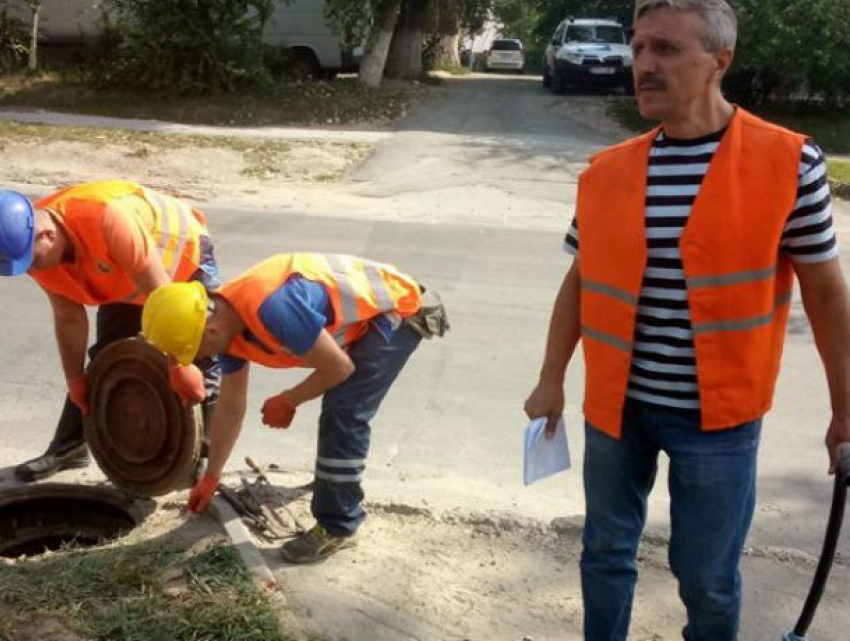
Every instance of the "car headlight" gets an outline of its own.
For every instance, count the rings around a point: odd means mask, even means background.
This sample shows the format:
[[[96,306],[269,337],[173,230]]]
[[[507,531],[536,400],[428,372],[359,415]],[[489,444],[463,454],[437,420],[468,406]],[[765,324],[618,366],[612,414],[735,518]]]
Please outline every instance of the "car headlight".
[[[575,52],[565,52],[562,58],[573,64],[577,64],[578,65],[582,64],[584,57],[581,53]]]
[[[633,66],[633,56],[631,55],[625,55],[623,58],[623,64],[625,67],[629,67]]]

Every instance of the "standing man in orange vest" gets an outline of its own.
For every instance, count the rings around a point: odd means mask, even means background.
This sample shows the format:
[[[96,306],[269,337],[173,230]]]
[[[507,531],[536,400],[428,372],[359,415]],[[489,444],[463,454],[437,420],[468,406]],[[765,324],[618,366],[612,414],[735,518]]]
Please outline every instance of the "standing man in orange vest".
[[[848,295],[838,259],[823,154],[805,137],[759,119],[724,100],[720,83],[733,60],[738,21],[726,0],[640,0],[632,45],[638,105],[642,116],[661,122],[657,129],[597,154],[580,178],[575,218],[566,238],[566,250],[575,256],[555,302],[540,379],[524,407],[529,417],[548,417],[550,435],[564,408],[563,377],[578,341],[582,341],[586,373],[584,474],[586,513],[581,563],[585,640],[626,641],[637,573],[635,559],[660,450],[670,458],[671,535],[669,557],[687,613],[686,641],[734,641],[738,635],[741,591],[739,559],[755,506],[756,461],[762,418],[772,403],[795,272],[829,384],[832,414],[825,437],[832,468],[838,444],[850,441],[850,356]]]
[[[145,304],[142,321],[143,335],[155,346],[184,365],[196,358],[220,354],[223,374],[220,397],[212,418],[210,451],[207,472],[190,494],[189,506],[192,511],[204,511],[216,491],[223,469],[241,430],[245,414],[250,362],[273,368],[301,367],[314,370],[301,383],[266,400],[262,409],[263,423],[272,428],[289,428],[298,406],[321,395],[322,405],[311,510],[318,523],[308,532],[284,544],[281,551],[284,559],[297,564],[317,561],[354,544],[354,534],[365,518],[361,480],[370,443],[370,420],[422,337],[441,336],[448,327],[441,304],[428,304],[431,295],[410,277],[387,265],[349,256],[298,253],[277,255],[259,264],[214,293],[209,318],[207,292],[195,283],[168,285],[156,289]]]
[[[83,439],[82,416],[88,413],[88,392],[84,370],[89,328],[85,306],[98,306],[95,344],[88,351],[91,359],[109,343],[139,334],[142,305],[149,291],[172,281],[197,281],[209,289],[219,286],[218,270],[203,215],[176,199],[131,182],[117,180],[80,184],[62,190],[34,203],[16,191],[0,191],[0,274],[13,277],[27,272],[46,292],[53,311],[56,337],[67,386],[68,395],[52,441],[43,455],[15,467],[15,476],[24,482],[43,479],[63,469],[83,467],[89,464],[88,451]],[[191,363],[170,369],[171,384],[185,402],[213,401],[217,391],[219,372],[216,361],[200,362],[204,375]]]

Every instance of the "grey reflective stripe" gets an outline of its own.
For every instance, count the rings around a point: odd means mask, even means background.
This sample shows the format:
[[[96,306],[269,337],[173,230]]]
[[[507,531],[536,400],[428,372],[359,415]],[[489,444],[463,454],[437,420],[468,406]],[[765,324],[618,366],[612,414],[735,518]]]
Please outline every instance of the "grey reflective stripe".
[[[174,199],[176,206],[179,227],[177,244],[174,250],[174,255],[172,265],[169,271],[169,276],[173,279],[182,261],[183,254],[187,242],[188,226],[188,207],[183,203],[178,200]]]
[[[632,305],[636,305],[638,301],[638,297],[626,291],[604,283],[586,280],[581,280],[581,288],[592,292],[605,295],[622,301]]]
[[[355,474],[351,475],[347,474],[333,474],[325,472],[317,468],[314,473],[315,473],[316,478],[338,483],[345,483],[360,482],[362,479],[362,474]]]
[[[736,331],[748,330],[770,324],[773,320],[779,307],[789,303],[793,294],[790,291],[779,295],[775,299],[774,309],[766,314],[748,318],[733,320],[702,322],[694,324],[693,329],[694,334],[702,334],[715,332]]]
[[[179,215],[175,209],[173,214],[168,201],[164,196],[152,190],[145,190],[144,194],[148,200],[152,203],[159,212],[161,217],[160,234],[156,242],[164,268],[172,276],[175,265],[179,264],[179,258],[174,249],[168,250],[171,243],[172,215],[176,214]],[[166,261],[166,254],[171,253],[170,262]],[[178,220],[178,228],[183,227]]]
[[[763,269],[738,272],[713,276],[703,276],[690,278],[686,279],[686,283],[689,288],[693,288],[721,286],[763,281],[771,278],[776,273],[777,267],[775,264],[770,267]]]
[[[344,324],[350,324],[359,321],[357,298],[353,287],[348,276],[348,270],[345,257],[338,255],[327,255],[326,259],[334,272],[339,290]]]
[[[622,339],[611,334],[605,333],[583,325],[581,328],[582,335],[592,339],[609,345],[616,348],[627,352],[631,352],[632,348],[631,342]]]
[[[352,460],[320,457],[317,457],[316,462],[324,466],[335,468],[350,468],[361,467],[365,465],[365,459],[350,459]]]
[[[345,339],[347,328],[343,327],[343,328],[336,332],[333,336],[334,341],[341,347],[346,347],[346,341]]]
[[[363,261],[364,270],[367,280],[375,295],[378,308],[382,311],[390,311],[395,309],[395,305],[378,266],[370,261]]]

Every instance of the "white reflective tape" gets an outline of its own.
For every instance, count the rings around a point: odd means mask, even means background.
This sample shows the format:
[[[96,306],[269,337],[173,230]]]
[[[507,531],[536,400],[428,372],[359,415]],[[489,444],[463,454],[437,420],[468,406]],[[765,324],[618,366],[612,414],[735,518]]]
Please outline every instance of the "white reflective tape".
[[[790,291],[785,293],[777,295],[775,301],[773,310],[766,314],[747,318],[718,321],[712,321],[694,324],[693,329],[695,335],[708,333],[732,331],[740,331],[752,329],[770,324],[774,319],[779,307],[789,303],[793,294]]]
[[[587,326],[582,325],[581,328],[581,333],[582,335],[597,341],[630,353],[632,348],[631,342],[627,341],[608,333],[599,331]]]
[[[688,278],[686,282],[689,288],[711,287],[740,284],[764,281],[772,277],[776,272],[776,264],[763,269],[743,271],[725,274],[704,276]]]
[[[355,474],[351,475],[347,474],[332,474],[316,468],[315,473],[316,478],[317,478],[337,483],[354,483],[362,481],[362,474]]]
[[[338,286],[341,303],[343,319],[342,320],[343,324],[350,324],[359,321],[358,308],[358,300],[353,286],[348,276],[348,267],[346,257],[339,255],[327,255],[326,259],[334,272]]]
[[[340,459],[321,457],[317,457],[316,462],[327,467],[338,468],[352,468],[365,466],[365,459]]]
[[[591,292],[608,296],[627,303],[631,305],[636,305],[638,301],[637,297],[629,292],[604,283],[583,279],[581,281],[581,288]]]
[[[383,278],[380,268],[375,264],[370,261],[364,261],[364,271],[368,282],[373,291],[378,308],[382,311],[390,311],[395,309],[395,304]]]

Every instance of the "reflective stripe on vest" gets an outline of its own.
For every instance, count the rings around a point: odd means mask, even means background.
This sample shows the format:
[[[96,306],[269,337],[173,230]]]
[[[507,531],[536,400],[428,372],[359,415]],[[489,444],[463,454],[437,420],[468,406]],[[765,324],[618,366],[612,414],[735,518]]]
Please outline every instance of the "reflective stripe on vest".
[[[791,262],[779,252],[781,233],[796,200],[797,178],[804,137],[767,123],[738,108],[710,164],[679,242],[696,357],[702,427],[707,430],[728,428],[761,417],[770,407],[779,366],[793,283]],[[648,159],[657,130],[599,153],[580,178],[577,205],[578,226],[581,231],[580,275],[581,281],[581,327],[586,377],[584,411],[590,424],[618,438],[630,371],[638,305],[647,256],[644,220]]]
[[[334,316],[333,321],[325,328],[339,345],[345,347],[356,341],[368,331],[368,321],[380,315],[386,316],[396,328],[403,318],[414,315],[421,307],[421,295],[419,286],[414,280],[398,271],[392,266],[350,256],[313,254],[283,254],[271,257],[222,287],[217,293],[233,307],[248,329],[266,348],[265,350],[241,335],[229,346],[227,354],[271,367],[304,367],[303,360],[287,351],[263,324],[258,316],[260,308],[267,298],[293,275],[322,284],[328,293]]]

